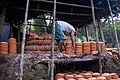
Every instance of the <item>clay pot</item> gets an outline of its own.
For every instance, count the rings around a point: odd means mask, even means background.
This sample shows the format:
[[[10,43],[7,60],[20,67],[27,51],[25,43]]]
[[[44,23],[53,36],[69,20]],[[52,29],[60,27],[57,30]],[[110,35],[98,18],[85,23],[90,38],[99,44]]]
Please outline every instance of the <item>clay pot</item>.
[[[85,73],[84,76],[84,78],[89,79],[87,78],[92,78],[92,74],[90,73]]]
[[[75,42],[75,46],[82,46],[82,43],[80,42]]]
[[[100,46],[100,52],[102,53],[106,52],[104,50],[104,43],[103,42],[99,42]]]
[[[55,80],[66,80],[63,78],[58,78]]]
[[[100,73],[93,73],[92,76],[95,77],[99,77],[100,75]]]
[[[57,73],[55,76],[56,79],[60,78],[64,78],[65,76],[65,75],[61,73]]]
[[[83,42],[82,44],[83,54],[87,54],[90,53],[90,42]]]
[[[72,51],[72,47],[70,46],[66,46],[66,48],[65,53],[68,54],[73,54]]]
[[[77,79],[80,80],[88,80],[84,78],[79,78],[81,79]]]
[[[17,43],[15,38],[11,38],[8,40],[9,46],[9,53],[12,54],[16,54],[17,52]]]
[[[97,80],[97,78],[93,77],[92,78],[88,78],[88,80]]]
[[[82,54],[82,46],[75,46],[75,54]]]
[[[110,74],[112,79],[117,79],[118,77],[118,75],[116,73],[112,73]]]
[[[101,77],[97,77],[97,80],[107,80],[106,77],[105,77],[99,76]]]
[[[76,79],[84,78],[84,76],[82,75],[76,75],[75,78]]]
[[[74,76],[72,75],[66,75],[65,78],[65,79],[69,80],[68,79],[74,78]]]
[[[66,42],[66,46],[68,46],[72,47],[72,42]]]
[[[0,54],[8,54],[8,43],[6,42],[0,42]]]
[[[92,52],[97,50],[96,47],[96,42],[92,41],[91,43],[90,41],[90,52]]]
[[[106,77],[107,80],[110,80],[111,78],[111,74],[107,73],[102,74],[103,77]]]

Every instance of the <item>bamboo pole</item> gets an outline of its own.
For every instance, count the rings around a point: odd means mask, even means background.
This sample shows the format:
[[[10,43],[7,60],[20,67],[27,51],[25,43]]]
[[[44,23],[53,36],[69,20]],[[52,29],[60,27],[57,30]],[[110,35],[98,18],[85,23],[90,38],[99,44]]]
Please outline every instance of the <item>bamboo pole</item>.
[[[111,7],[110,2],[111,1],[107,0],[108,5],[110,12],[112,20],[113,28],[114,28],[115,38],[117,44],[118,54],[119,52],[118,56],[119,54],[119,60],[120,58],[120,54],[119,43],[118,39],[117,30],[113,19],[113,15]]]
[[[92,12],[93,21],[96,33],[97,46],[98,52],[99,64],[99,71],[101,75],[102,73],[102,65],[101,58],[100,47],[98,34],[98,29],[96,23],[95,16],[94,5],[93,0],[91,0]]]
[[[105,40],[103,32],[103,30],[100,18],[99,16],[98,21],[98,26],[100,33],[101,39],[104,44],[104,51],[106,52],[106,48],[105,50],[106,47],[105,44]]]
[[[52,36],[52,44],[51,57],[52,57],[51,62],[51,76],[50,80],[54,80],[54,41],[55,29],[55,25],[56,13],[56,0],[54,0],[54,4],[53,15],[53,23]]]
[[[24,22],[23,36],[22,41],[21,53],[21,57],[20,68],[20,80],[23,80],[23,74],[24,76],[23,72],[24,58],[24,49],[25,45],[26,33],[27,20],[28,14],[29,0],[27,0],[26,7],[25,15]]]

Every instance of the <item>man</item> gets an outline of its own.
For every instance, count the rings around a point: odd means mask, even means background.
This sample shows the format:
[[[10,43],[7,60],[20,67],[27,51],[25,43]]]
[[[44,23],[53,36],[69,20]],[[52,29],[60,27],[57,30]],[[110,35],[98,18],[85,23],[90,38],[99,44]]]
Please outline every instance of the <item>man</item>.
[[[68,23],[64,21],[56,21],[55,26],[55,35],[54,39],[57,41],[58,45],[58,52],[62,52],[62,46],[64,45],[65,47],[64,42],[65,39],[66,41],[66,34],[67,36],[70,35],[72,43],[72,49],[74,52],[75,48],[75,40],[74,42],[75,38],[74,40],[76,33],[76,31],[74,27]]]

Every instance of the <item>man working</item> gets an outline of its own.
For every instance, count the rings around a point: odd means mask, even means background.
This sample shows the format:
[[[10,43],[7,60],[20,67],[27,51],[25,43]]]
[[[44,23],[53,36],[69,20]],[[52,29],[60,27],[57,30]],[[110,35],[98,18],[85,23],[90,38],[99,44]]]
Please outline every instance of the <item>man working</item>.
[[[74,42],[75,38],[74,40],[76,33],[76,31],[74,27],[68,23],[64,21],[56,21],[55,26],[55,38],[53,38],[57,41],[58,45],[58,52],[62,52],[62,47],[64,44],[64,40],[66,40],[66,36],[65,35],[67,35],[67,36],[70,35],[72,43],[72,49],[74,52],[75,48],[75,40]]]

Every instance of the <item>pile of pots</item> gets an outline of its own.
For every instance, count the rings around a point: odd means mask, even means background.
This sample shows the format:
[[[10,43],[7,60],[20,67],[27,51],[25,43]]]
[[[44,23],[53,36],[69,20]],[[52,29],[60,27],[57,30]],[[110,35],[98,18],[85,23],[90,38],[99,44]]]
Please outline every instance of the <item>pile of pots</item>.
[[[7,41],[9,42],[0,42],[0,54],[8,54],[8,53],[12,54],[16,54],[17,52],[17,46],[16,39],[15,38],[11,38]]]
[[[85,71],[80,71],[82,72],[76,71],[71,72],[58,73],[55,75],[55,79],[58,80],[120,80],[120,79],[116,73],[105,73],[101,74],[97,72],[87,71],[89,72]]]
[[[108,53],[118,59],[118,53],[117,48],[106,48],[107,53]]]

